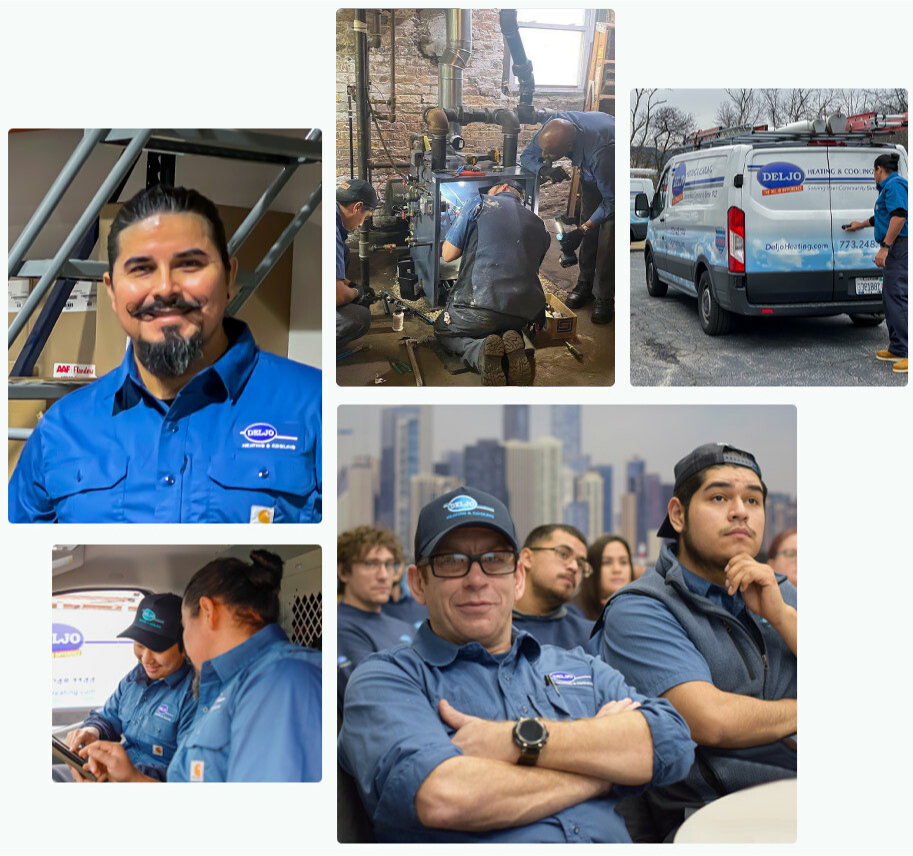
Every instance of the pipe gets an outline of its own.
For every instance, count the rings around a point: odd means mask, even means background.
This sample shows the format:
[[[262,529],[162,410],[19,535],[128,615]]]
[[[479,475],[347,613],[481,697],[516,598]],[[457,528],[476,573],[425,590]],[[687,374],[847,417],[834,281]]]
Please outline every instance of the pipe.
[[[389,122],[396,122],[396,8],[390,10],[390,50],[391,54],[390,65],[390,96],[388,100],[389,112]]]
[[[520,123],[516,112],[506,109],[499,109],[494,112],[495,122],[501,127],[503,135],[503,167],[516,167],[517,159],[518,136],[520,128]]]
[[[367,11],[368,18],[367,20],[368,28],[367,47],[376,49],[380,47],[380,9],[371,9]]]
[[[445,50],[439,59],[438,72],[439,106],[445,109],[459,109],[462,105],[462,90],[463,70],[469,62],[472,50],[472,10],[468,9],[445,9],[446,41]],[[459,122],[452,122],[449,128],[451,135],[458,135],[462,132]]]
[[[446,165],[446,152],[447,136],[450,126],[448,112],[440,107],[427,108],[424,114],[424,119],[431,137],[432,170],[443,170]]]
[[[370,147],[369,105],[368,98],[368,45],[366,15],[366,10],[356,10],[356,19],[353,25],[356,44],[356,102],[358,118],[358,178],[370,181],[370,175],[368,163]],[[367,288],[370,280],[369,259],[369,230],[368,217],[358,230],[358,240],[361,284]]]
[[[502,34],[508,46],[512,59],[512,73],[517,77],[519,86],[519,101],[517,111],[521,121],[527,124],[531,124],[534,113],[532,109],[532,99],[535,89],[535,84],[532,62],[528,60],[523,45],[517,21],[517,11],[513,9],[501,9],[499,16],[500,26]]]

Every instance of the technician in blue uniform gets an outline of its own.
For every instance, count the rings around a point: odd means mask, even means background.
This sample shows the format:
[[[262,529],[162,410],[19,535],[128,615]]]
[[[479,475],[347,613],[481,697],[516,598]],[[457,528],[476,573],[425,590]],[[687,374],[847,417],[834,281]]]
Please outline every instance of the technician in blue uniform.
[[[113,309],[130,341],[122,364],[104,377],[62,398],[48,410],[26,444],[8,487],[10,522],[112,523],[135,522],[318,522],[321,517],[321,372],[260,350],[244,322],[224,317],[237,270],[237,259],[229,259],[223,224],[213,203],[193,190],[158,186],[135,195],[115,216],[108,241],[109,272],[103,277]]]
[[[181,637],[181,598],[173,594],[158,594],[145,597],[138,606],[134,622],[117,637],[133,639],[134,654],[140,662],[120,682],[116,690],[101,709],[91,713],[81,725],[67,734],[65,742],[69,748],[86,756],[86,747],[98,741],[120,741],[123,734],[123,749],[135,767],[152,779],[164,781],[166,770],[174,755],[180,740],[187,734],[195,716],[197,703],[192,694],[193,669],[185,659]],[[70,772],[77,781],[89,782],[66,765],[54,765],[54,780],[70,781]]]
[[[758,464],[751,454],[720,443],[700,446],[676,464],[674,491],[659,537],[677,539],[676,547],[663,546],[657,564],[611,597],[591,642],[601,657],[641,691],[667,699],[687,721],[698,746],[695,763],[686,780],[670,788],[653,790],[620,807],[636,842],[668,841],[689,812],[716,798],[753,785],[797,776],[797,591],[786,577],[754,559],[764,539],[766,491]]]
[[[886,322],[889,333],[889,348],[877,351],[877,359],[893,363],[893,372],[908,373],[908,181],[898,174],[899,153],[893,152],[879,155],[874,162],[874,176],[879,193],[873,217],[866,221],[853,221],[846,230],[851,231],[874,226],[874,236],[881,246],[874,260],[875,265],[884,269],[883,288]]]
[[[293,645],[278,625],[282,562],[279,556],[263,550],[252,551],[250,564],[234,558],[215,559],[195,574],[185,590],[183,602],[184,643],[199,678],[198,712],[169,766],[167,782],[312,782],[321,778],[321,677],[319,652]],[[110,780],[137,782],[150,780],[134,768],[119,744],[99,743],[89,745],[90,770],[106,771]]]
[[[512,521],[503,503],[482,491],[462,487],[430,502],[419,514],[415,548],[418,564],[409,566],[409,581],[416,598],[428,606],[429,617],[413,642],[369,656],[358,667],[348,685],[339,757],[342,767],[352,774],[379,841],[416,842],[626,842],[630,840],[615,806],[622,795],[680,779],[692,764],[693,748],[685,722],[667,702],[640,695],[614,670],[579,649],[569,651],[539,643],[526,632],[511,630],[511,610],[525,583]]]
[[[376,192],[370,183],[361,179],[346,179],[336,189],[336,346],[339,351],[350,342],[365,335],[369,330],[371,319],[370,308],[359,303],[363,295],[360,285],[346,278],[350,252],[345,243],[349,233],[360,227],[372,214],[377,205],[378,198]]]
[[[545,177],[557,182],[568,177],[562,169],[542,165],[545,159],[554,160],[567,155],[580,171],[583,224],[568,235],[563,247],[573,250],[580,246],[579,259],[580,271],[577,285],[564,302],[571,308],[579,308],[595,297],[592,321],[597,324],[612,322],[614,315],[615,282],[614,277],[614,201],[615,172],[614,165],[615,121],[613,116],[599,112],[557,111],[542,127],[521,155],[520,162],[523,167],[536,174],[545,169]]]
[[[346,684],[354,668],[369,654],[411,641],[414,634],[414,626],[381,611],[390,599],[397,569],[403,561],[402,546],[393,531],[369,526],[362,526],[339,534],[337,541],[337,574],[342,596],[337,608],[337,681],[338,711],[342,712]]]
[[[434,330],[438,340],[445,349],[460,356],[465,364],[480,373],[482,385],[529,385],[532,379],[532,370],[522,332],[532,325],[544,323],[546,300],[538,272],[549,246],[549,236],[542,221],[525,205],[523,192],[511,183],[505,182],[489,189],[486,195],[474,205],[466,204],[442,245],[442,258],[446,262],[462,259],[457,281],[450,293],[444,311],[435,319]]]

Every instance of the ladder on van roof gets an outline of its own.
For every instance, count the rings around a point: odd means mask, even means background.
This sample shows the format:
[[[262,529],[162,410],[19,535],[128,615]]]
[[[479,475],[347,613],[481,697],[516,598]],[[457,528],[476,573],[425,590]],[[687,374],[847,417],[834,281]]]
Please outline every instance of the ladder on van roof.
[[[321,162],[321,130],[314,128],[299,138],[245,130],[151,129],[87,129],[8,254],[8,278],[39,279],[8,328],[8,348],[12,346],[44,297],[49,296],[11,371],[9,385],[9,400],[57,399],[85,383],[31,378],[31,373],[78,280],[100,281],[108,267],[107,262],[88,260],[99,234],[99,216],[104,205],[117,201],[144,150],[147,154],[146,186],[175,183],[176,154],[218,157],[241,161],[277,164],[280,170],[227,243],[232,256],[241,247],[300,165]],[[98,144],[120,146],[124,150],[51,260],[26,260],[26,254]],[[239,291],[225,311],[233,316],[256,291],[321,202],[322,187],[320,183],[252,271],[238,271]],[[27,439],[32,429],[9,429],[9,439]]]

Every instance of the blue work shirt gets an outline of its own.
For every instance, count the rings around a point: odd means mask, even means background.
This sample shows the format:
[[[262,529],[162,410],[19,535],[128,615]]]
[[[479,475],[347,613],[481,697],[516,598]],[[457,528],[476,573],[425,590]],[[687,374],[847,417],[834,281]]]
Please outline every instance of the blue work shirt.
[[[321,652],[293,645],[278,624],[269,624],[232,650],[201,664],[198,710],[189,732],[182,741],[168,769],[168,782],[319,782],[321,774]]]
[[[605,703],[627,697],[643,702],[640,709],[651,730],[654,754],[652,786],[676,782],[686,775],[694,756],[687,724],[667,701],[643,697],[627,686],[619,672],[579,650],[570,651],[539,643],[527,633],[514,631],[511,648],[506,654],[492,655],[477,641],[459,647],[438,637],[426,621],[419,630],[411,646],[402,645],[367,657],[356,670],[347,688],[345,714],[339,740],[339,759],[343,768],[353,775],[379,841],[416,842],[630,842],[623,818],[614,811],[618,800],[651,786],[615,786],[610,796],[589,800],[524,826],[475,833],[424,827],[418,819],[414,799],[421,785],[440,763],[463,753],[450,739],[455,732],[440,719],[437,706],[442,697],[465,714],[500,721],[536,715],[553,720],[572,720],[593,717]],[[550,674],[558,689],[544,681]]]
[[[709,665],[678,621],[662,603],[650,597],[626,597],[625,608],[612,610],[607,619],[605,632],[599,633],[590,640],[588,649],[619,670],[639,691],[658,697],[678,684],[693,681],[713,682]],[[726,589],[707,580],[680,566],[688,589],[725,610],[743,624],[759,643],[757,629],[739,592],[730,596]]]
[[[169,404],[154,397],[145,387],[135,363],[132,342],[119,368],[61,399],[48,410],[27,442],[9,484],[9,518],[11,522],[147,523],[210,522],[318,522],[321,517],[321,372],[258,349],[246,324],[227,317],[223,323],[231,345],[213,365],[196,374]]]
[[[884,241],[892,216],[902,216],[907,219],[897,237],[908,237],[908,182],[896,172],[892,172],[880,183],[876,185],[879,192],[874,211],[874,236],[876,241],[880,242]]]
[[[337,681],[338,703],[341,711],[347,681],[354,668],[369,654],[404,643],[410,643],[415,632],[412,625],[382,612],[374,613],[365,611],[345,603],[339,603],[337,609]]]
[[[594,622],[588,619],[572,605],[566,604],[544,615],[533,615],[514,609],[512,621],[515,629],[525,631],[533,636],[541,643],[568,649],[587,646]]]
[[[418,602],[409,594],[404,592],[399,601],[390,600],[382,606],[382,613],[394,617],[411,625],[414,633],[428,616],[426,607]]]
[[[100,710],[93,711],[85,720],[82,727],[92,726],[98,729],[100,740],[120,742],[123,734],[123,746],[134,765],[147,775],[161,780],[165,779],[165,769],[171,761],[179,743],[188,732],[195,716],[197,703],[192,694],[193,668],[186,661],[180,668],[161,679],[151,681],[140,663],[136,665],[119,683],[115,691]]]
[[[345,280],[347,267],[349,256],[349,250],[345,243],[349,233],[344,227],[338,204],[336,214],[336,279]]]
[[[558,111],[550,119],[563,119],[572,123],[577,130],[574,147],[569,156],[574,166],[579,167],[582,181],[596,185],[603,201],[589,218],[595,226],[601,223],[614,212],[614,197],[615,175],[614,163],[615,123],[614,116],[599,112]],[[529,171],[537,174],[541,168],[543,155],[538,140],[540,129],[521,155],[520,164]]]
[[[445,240],[461,251],[465,249],[469,228],[472,222],[477,219],[482,209],[482,199],[473,204],[465,204],[458,218],[448,231]]]

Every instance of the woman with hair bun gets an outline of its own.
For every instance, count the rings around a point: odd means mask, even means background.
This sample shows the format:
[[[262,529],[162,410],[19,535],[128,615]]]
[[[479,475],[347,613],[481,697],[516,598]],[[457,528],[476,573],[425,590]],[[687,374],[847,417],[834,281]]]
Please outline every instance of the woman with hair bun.
[[[195,574],[184,591],[182,611],[185,652],[196,668],[197,715],[168,768],[167,781],[187,782],[318,781],[321,775],[321,685],[320,654],[292,644],[279,626],[279,593],[283,570],[281,557],[264,550],[252,551],[250,564],[235,558],[217,558]],[[95,764],[112,781],[151,781],[136,769],[118,744],[100,742],[89,745],[90,772]]]

